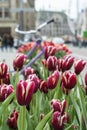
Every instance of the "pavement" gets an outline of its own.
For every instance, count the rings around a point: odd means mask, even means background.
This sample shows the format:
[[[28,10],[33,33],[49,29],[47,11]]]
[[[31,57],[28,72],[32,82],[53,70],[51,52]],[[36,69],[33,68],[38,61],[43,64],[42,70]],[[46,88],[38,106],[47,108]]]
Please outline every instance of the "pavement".
[[[0,62],[4,62],[8,65],[9,69],[11,69],[12,71],[13,67],[13,60],[15,57],[17,50],[13,48],[11,51],[10,49],[6,50],[4,48],[3,52],[0,48]]]
[[[8,66],[10,70],[13,70],[13,59],[14,59],[17,52],[17,50],[15,49],[12,50],[8,49],[8,51],[4,50],[5,51],[0,50],[0,62],[4,61]],[[79,58],[83,59],[87,61],[87,48],[84,47],[80,48],[76,46],[74,46],[70,44],[68,45],[67,45],[72,52],[72,55],[78,58]],[[86,64],[84,71],[82,73],[83,78],[84,76],[84,75],[87,70],[87,66]]]

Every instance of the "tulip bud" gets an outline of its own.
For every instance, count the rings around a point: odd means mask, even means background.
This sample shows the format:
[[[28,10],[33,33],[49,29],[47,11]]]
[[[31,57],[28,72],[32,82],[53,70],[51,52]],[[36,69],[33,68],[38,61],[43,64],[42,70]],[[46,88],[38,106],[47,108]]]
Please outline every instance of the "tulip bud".
[[[0,86],[0,102],[3,102],[14,90],[12,85],[9,85],[3,84],[1,85]]]
[[[47,67],[47,63],[46,59],[42,59],[42,64],[46,67]]]
[[[6,78],[5,77],[6,75],[8,70],[8,66],[4,63],[0,63],[0,79]]]
[[[79,60],[77,60],[74,65],[74,69],[76,74],[80,74],[81,72],[84,68],[86,64],[86,61],[85,61],[81,59]]]
[[[46,46],[44,50],[44,55],[46,60],[49,56],[53,56],[54,55],[56,51],[56,47],[52,46]]]
[[[59,58],[61,59],[58,59],[57,63],[58,61],[58,70],[61,71],[62,69],[62,63],[63,59]]]
[[[9,86],[10,82],[10,74],[8,72],[3,80],[3,83],[6,84],[8,84]]]
[[[70,56],[65,56],[64,59],[60,59],[62,58],[58,59],[58,69],[62,71],[63,72],[70,69],[72,66],[74,61],[74,57]]]
[[[21,70],[25,61],[27,57],[27,56],[21,53],[18,53],[16,56],[16,57],[13,62],[13,64],[14,70],[18,70],[16,69]]]
[[[70,56],[65,56],[62,62],[62,72],[63,72],[70,69],[72,66],[74,61],[74,57]]]
[[[75,86],[77,81],[76,78],[76,74],[69,71],[67,71],[63,73],[62,78],[62,85],[67,89],[71,89],[75,87],[73,86]]]
[[[56,86],[58,82],[60,74],[59,71],[55,70],[57,71],[53,71],[55,72],[50,76],[48,77],[47,81],[47,85],[49,89],[54,89]]]
[[[63,130],[64,129],[64,125],[68,120],[68,116],[65,112],[62,116],[60,112],[57,111],[53,113],[52,118],[52,123],[54,130]]]
[[[56,99],[54,99],[51,101],[51,105],[54,110],[54,112],[57,111],[61,113],[61,115],[63,115],[66,107],[66,101],[64,99],[61,103],[60,100]]]
[[[30,67],[26,68],[24,71],[24,75],[27,80],[27,78],[28,76],[32,74],[34,74],[34,69]]]
[[[40,80],[40,83],[39,88],[41,92],[48,93],[48,91],[47,82],[42,80],[41,82]]]
[[[33,92],[34,94],[35,83],[32,81],[29,82],[20,80],[17,85],[16,92],[17,102],[18,100],[19,105],[20,105],[24,106],[23,105],[29,106],[30,102],[32,98]]]
[[[15,129],[17,128],[17,125],[18,113],[15,109],[11,114],[7,121],[7,124],[10,128]]]
[[[39,79],[36,74],[32,74],[30,75],[29,75],[26,81],[29,81],[27,82],[32,81],[35,83],[34,93],[38,90],[39,84]]]
[[[52,71],[56,70],[56,69],[58,65],[57,58],[54,56],[49,56],[49,58],[47,60],[47,66],[48,70]]]

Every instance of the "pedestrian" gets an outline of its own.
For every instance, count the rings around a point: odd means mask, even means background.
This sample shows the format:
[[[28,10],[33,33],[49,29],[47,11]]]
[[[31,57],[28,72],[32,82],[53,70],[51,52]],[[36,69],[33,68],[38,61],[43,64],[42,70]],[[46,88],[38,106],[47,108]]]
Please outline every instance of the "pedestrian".
[[[14,45],[14,39],[12,35],[9,35],[8,38],[8,44],[10,48],[11,52]]]
[[[7,42],[8,35],[6,34],[4,34],[2,38],[2,48],[1,46],[2,52],[4,48],[7,52],[8,46],[8,40]]]

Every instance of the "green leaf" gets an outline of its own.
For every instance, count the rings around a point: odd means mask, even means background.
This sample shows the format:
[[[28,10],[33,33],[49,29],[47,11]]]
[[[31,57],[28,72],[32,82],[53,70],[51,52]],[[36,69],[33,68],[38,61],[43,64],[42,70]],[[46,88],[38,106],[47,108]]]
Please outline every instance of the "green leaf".
[[[4,111],[8,106],[14,97],[15,93],[14,91],[13,93],[11,93],[1,105],[0,110],[0,117],[4,112]]]
[[[53,110],[51,111],[46,115],[44,117],[39,123],[36,128],[35,130],[43,130],[44,127],[50,118],[53,112]]]
[[[75,99],[75,97],[74,97],[72,92],[71,91],[70,96],[71,100],[73,105],[76,112],[76,116],[78,117],[79,125],[81,121],[81,112],[79,107]]]

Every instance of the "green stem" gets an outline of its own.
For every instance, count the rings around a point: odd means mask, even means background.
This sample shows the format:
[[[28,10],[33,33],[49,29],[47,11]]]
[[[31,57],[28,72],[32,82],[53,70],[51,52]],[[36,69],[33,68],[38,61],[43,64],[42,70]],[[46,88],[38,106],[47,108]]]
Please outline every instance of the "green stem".
[[[27,125],[26,122],[27,124],[26,119],[26,107],[24,106],[20,106],[20,112],[18,120],[18,130],[26,130],[27,129]]]
[[[69,103],[70,99],[69,95],[70,94],[66,95],[66,111],[68,114],[69,107]]]

